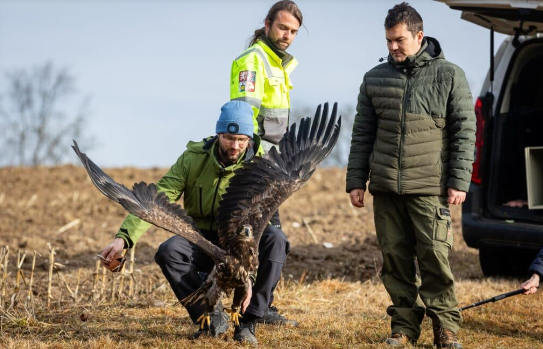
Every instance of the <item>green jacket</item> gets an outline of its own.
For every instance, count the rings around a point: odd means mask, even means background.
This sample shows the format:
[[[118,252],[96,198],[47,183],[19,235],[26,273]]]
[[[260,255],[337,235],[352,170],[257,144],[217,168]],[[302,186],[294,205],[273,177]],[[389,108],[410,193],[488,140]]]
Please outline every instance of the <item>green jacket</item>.
[[[366,182],[370,180],[369,189],[372,194],[385,193],[427,195],[446,195],[448,187],[468,192],[474,155],[475,127],[475,117],[472,97],[465,75],[461,68],[445,60],[438,41],[429,37],[425,37],[420,52],[397,65],[389,54],[388,62],[378,65],[367,73],[361,86],[353,129],[347,172],[346,192],[356,188],[366,189]]]
[[[217,137],[210,137],[199,142],[188,142],[186,151],[179,157],[177,161],[170,169],[156,184],[159,192],[164,192],[171,202],[178,201],[183,194],[184,209],[194,220],[200,230],[217,231],[215,218],[221,197],[225,192],[236,169],[241,168],[246,161],[251,161],[254,155],[261,156],[260,138],[254,134],[251,148],[248,147],[244,155],[234,164],[224,168],[216,158]],[[129,213],[125,219],[115,237],[124,239],[126,247],[132,247],[152,225]]]

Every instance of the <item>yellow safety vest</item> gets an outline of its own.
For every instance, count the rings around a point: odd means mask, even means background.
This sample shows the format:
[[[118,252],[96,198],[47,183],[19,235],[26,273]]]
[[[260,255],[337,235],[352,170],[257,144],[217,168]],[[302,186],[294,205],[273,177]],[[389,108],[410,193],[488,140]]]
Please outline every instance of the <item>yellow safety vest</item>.
[[[281,59],[263,41],[258,41],[233,61],[231,71],[230,100],[243,100],[252,106],[254,113],[254,133],[259,135],[263,140],[273,144],[278,144],[283,135],[286,131],[289,123],[290,105],[289,90],[294,88],[288,76],[298,64],[294,58],[283,68]]]

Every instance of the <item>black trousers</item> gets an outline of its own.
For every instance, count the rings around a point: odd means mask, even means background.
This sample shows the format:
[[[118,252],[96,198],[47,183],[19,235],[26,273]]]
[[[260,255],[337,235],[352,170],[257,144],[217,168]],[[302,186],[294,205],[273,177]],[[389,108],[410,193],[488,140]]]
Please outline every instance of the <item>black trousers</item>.
[[[155,261],[160,267],[178,299],[181,300],[192,293],[202,284],[214,265],[213,261],[202,249],[179,236],[175,235],[160,245],[155,256]],[[244,313],[262,317],[265,311],[273,303],[273,292],[280,278],[281,272],[290,248],[290,243],[282,230],[272,225],[268,225],[264,231],[259,244],[259,266],[250,304]],[[205,310],[204,304],[196,304],[186,308],[194,323]],[[218,244],[216,235],[202,232],[205,237],[213,243]]]

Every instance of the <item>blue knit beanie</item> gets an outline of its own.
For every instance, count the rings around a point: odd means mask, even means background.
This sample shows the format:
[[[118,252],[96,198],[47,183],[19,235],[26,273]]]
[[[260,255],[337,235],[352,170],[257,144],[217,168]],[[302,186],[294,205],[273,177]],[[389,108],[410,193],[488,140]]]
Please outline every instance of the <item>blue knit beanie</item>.
[[[228,102],[222,106],[220,117],[216,124],[216,134],[225,133],[244,135],[251,137],[253,137],[254,126],[253,121],[253,111],[251,106],[245,102],[237,100]]]

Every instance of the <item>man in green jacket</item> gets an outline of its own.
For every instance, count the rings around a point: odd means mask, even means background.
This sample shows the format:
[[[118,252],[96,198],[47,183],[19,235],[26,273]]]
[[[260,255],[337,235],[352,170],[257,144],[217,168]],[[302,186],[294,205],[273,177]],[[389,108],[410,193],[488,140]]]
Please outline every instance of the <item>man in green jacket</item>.
[[[449,204],[461,204],[464,200],[470,184],[475,138],[475,118],[472,97],[463,71],[455,65],[445,60],[439,42],[432,37],[424,37],[422,19],[415,9],[404,2],[389,10],[385,23],[385,33],[389,52],[388,61],[377,66],[365,74],[359,95],[346,177],[346,188],[354,207],[363,207],[367,180],[374,199],[374,217],[377,236],[383,255],[381,277],[393,303],[386,311],[391,317],[391,336],[385,342],[392,346],[401,346],[408,342],[416,342],[420,335],[422,321],[425,314],[432,319],[435,344],[441,348],[461,348],[456,335],[462,321],[454,289],[454,279],[448,261],[448,255],[453,243]],[[420,271],[420,279],[417,274],[415,261]]]
[[[186,150],[172,167],[157,183],[157,190],[164,193],[173,202],[179,200],[183,194],[184,209],[194,220],[202,235],[215,244],[219,245],[215,218],[221,197],[225,192],[236,169],[240,168],[254,157],[262,155],[259,136],[253,134],[253,112],[250,105],[242,101],[231,101],[224,105],[216,125],[216,135],[199,142],[189,142]],[[255,330],[257,320],[263,317],[272,301],[273,293],[278,281],[290,247],[285,234],[278,228],[270,224],[264,231],[259,244],[259,268],[252,291],[242,303],[243,316],[234,332],[234,340],[256,344]],[[213,260],[202,250],[176,234],[159,246],[155,259],[179,300],[191,294],[202,284],[214,265]],[[106,267],[123,249],[132,247],[151,225],[132,215],[128,215],[115,236],[115,240],[102,251],[103,263]],[[192,337],[196,338],[203,334],[217,336],[228,330],[228,316],[220,308],[212,312],[210,325],[199,329]],[[187,311],[194,322],[205,312],[205,305],[197,304],[188,307]]]

